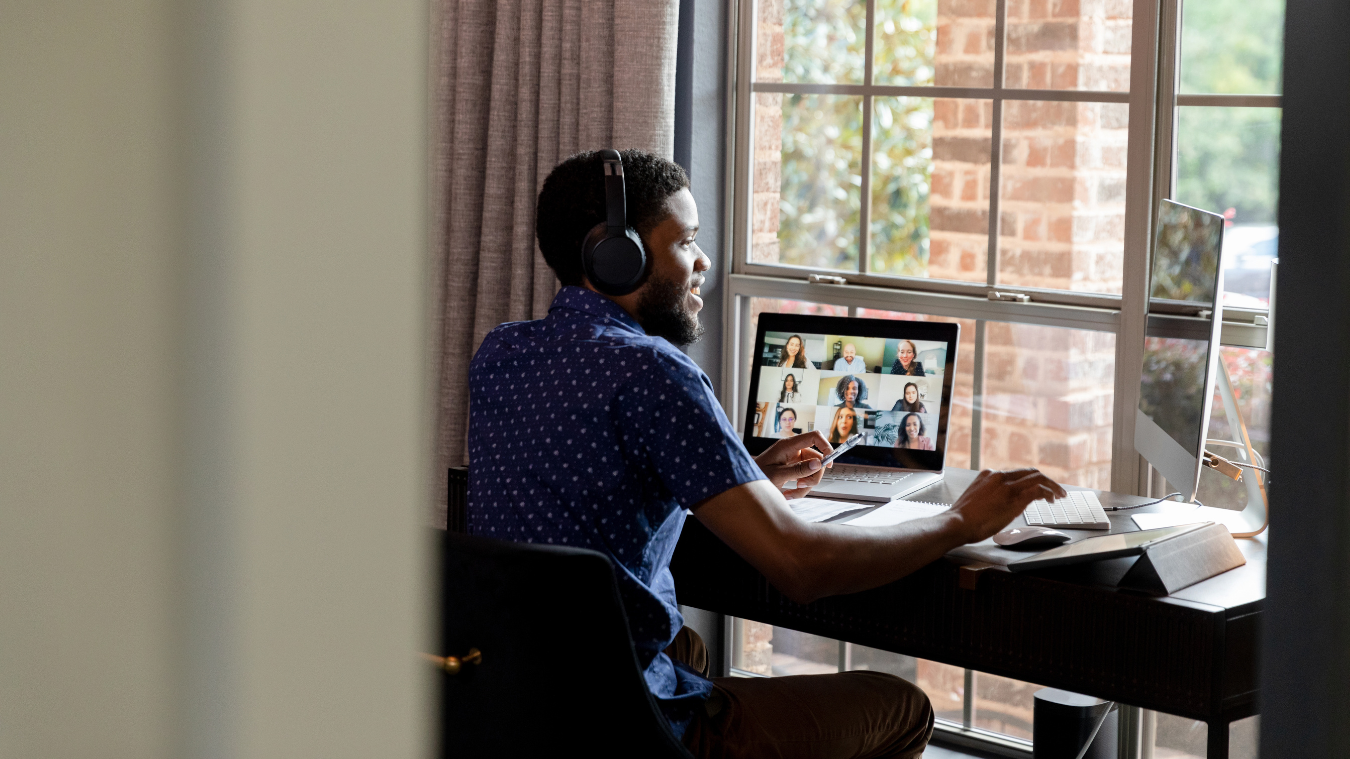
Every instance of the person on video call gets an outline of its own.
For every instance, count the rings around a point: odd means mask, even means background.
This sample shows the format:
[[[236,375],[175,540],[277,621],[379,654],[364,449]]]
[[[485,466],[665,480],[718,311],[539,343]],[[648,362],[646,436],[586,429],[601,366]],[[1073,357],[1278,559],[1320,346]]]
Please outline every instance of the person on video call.
[[[916,360],[917,351],[913,342],[903,339],[898,345],[897,354],[890,371],[890,375],[900,375],[923,376],[924,370],[921,362]]]
[[[866,367],[865,360],[856,356],[856,345],[849,343],[843,346],[841,353],[841,357],[836,360],[833,367],[834,371],[845,371],[858,374],[866,373]]]
[[[849,437],[857,432],[857,414],[853,409],[842,407],[837,409],[831,423],[828,439],[831,445],[839,444],[847,441]]]
[[[894,404],[892,411],[927,413],[926,407],[922,402],[918,400],[918,387],[914,382],[909,382],[905,384],[903,391],[903,397]]]
[[[780,350],[780,356],[779,367],[807,368],[803,339],[798,335],[792,335]]]
[[[934,444],[930,438],[925,436],[926,429],[922,419],[917,413],[908,413],[901,421],[900,430],[895,447],[918,450],[935,450]]]
[[[799,391],[797,386],[796,377],[792,374],[787,374],[784,378],[779,397],[779,403],[799,402],[801,400]]]
[[[796,425],[796,411],[788,406],[779,410],[776,419],[775,428],[780,437],[786,439],[795,435],[794,429]]]
[[[798,602],[874,588],[906,576],[958,546],[984,539],[1002,529],[1034,499],[1063,496],[1063,488],[1033,469],[981,473],[947,512],[876,530],[807,522],[793,514],[784,497],[800,497],[821,481],[821,455],[834,449],[819,429],[776,442],[759,456],[750,456],[718,403],[710,380],[680,348],[700,338],[700,289],[711,263],[695,242],[700,220],[684,171],[669,160],[638,151],[622,152],[627,220],[646,249],[645,270],[634,292],[603,296],[584,273],[581,252],[588,233],[604,233],[606,217],[605,175],[601,153],[578,153],[555,167],[544,182],[537,203],[536,231],[540,252],[562,283],[546,318],[499,325],[486,336],[469,367],[470,532],[482,537],[594,549],[611,558],[644,680],[674,732],[695,756],[860,757],[920,757],[932,730],[933,710],[921,689],[899,678],[873,670],[783,678],[707,678],[707,652],[698,636],[684,626],[668,564],[688,510],[786,596]],[[557,681],[558,698],[566,698],[571,665],[560,661],[557,671],[540,675]]]
[[[836,383],[835,394],[841,401],[834,405],[838,407],[871,409],[870,405],[863,402],[866,395],[866,387],[862,380],[852,375],[845,375]]]

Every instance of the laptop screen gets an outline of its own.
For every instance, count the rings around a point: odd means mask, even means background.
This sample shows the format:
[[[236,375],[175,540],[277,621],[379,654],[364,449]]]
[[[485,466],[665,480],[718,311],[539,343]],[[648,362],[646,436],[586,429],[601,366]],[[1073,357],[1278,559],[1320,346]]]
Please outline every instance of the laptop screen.
[[[863,434],[863,441],[838,462],[937,471],[942,469],[945,453],[959,326],[947,323],[770,314],[761,314],[751,364],[750,390],[743,440],[752,454],[764,451],[776,440],[819,429],[832,444],[844,441],[854,434]]]

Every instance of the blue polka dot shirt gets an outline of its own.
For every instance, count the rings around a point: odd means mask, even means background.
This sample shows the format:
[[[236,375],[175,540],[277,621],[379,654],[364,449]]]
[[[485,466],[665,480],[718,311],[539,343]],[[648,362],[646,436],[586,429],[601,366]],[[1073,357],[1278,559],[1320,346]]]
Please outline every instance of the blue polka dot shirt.
[[[679,735],[712,684],[662,653],[682,626],[669,564],[689,508],[732,487],[764,478],[717,402],[710,381],[694,362],[665,339],[649,336],[621,307],[599,294],[579,287],[563,287],[543,320],[502,324],[487,335],[470,366],[470,466],[469,525],[471,533],[503,540],[582,547],[606,553],[612,560],[645,680]]]

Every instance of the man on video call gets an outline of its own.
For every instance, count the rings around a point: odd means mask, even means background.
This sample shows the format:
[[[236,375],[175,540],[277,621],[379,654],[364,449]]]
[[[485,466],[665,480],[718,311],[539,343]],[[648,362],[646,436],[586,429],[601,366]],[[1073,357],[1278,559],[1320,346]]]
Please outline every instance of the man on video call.
[[[541,253],[563,285],[544,320],[503,324],[486,336],[470,368],[470,530],[477,535],[506,540],[583,547],[606,553],[613,561],[644,678],[674,730],[696,757],[918,757],[932,733],[933,712],[923,691],[898,677],[870,671],[792,677],[708,679],[707,652],[696,634],[684,627],[668,566],[688,510],[787,596],[799,602],[878,587],[913,572],[958,546],[987,538],[1003,528],[1034,499],[1063,496],[1063,488],[1036,471],[982,472],[950,510],[940,515],[878,530],[805,522],[792,513],[784,498],[801,497],[820,481],[822,453],[833,449],[819,430],[781,440],[756,458],[747,452],[716,399],[708,377],[679,348],[700,338],[700,288],[712,263],[697,246],[698,214],[684,171],[672,162],[640,151],[621,152],[628,222],[646,247],[647,265],[635,292],[606,297],[587,279],[582,261],[583,241],[607,220],[604,172],[600,153],[578,153],[554,168],[539,194],[536,231]]]

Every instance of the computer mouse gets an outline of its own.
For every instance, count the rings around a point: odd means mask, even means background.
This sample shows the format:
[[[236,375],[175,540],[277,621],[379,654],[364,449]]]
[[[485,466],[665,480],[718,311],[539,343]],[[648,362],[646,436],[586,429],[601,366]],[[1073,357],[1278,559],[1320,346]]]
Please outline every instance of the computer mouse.
[[[1071,536],[1056,529],[1045,527],[1031,527],[1021,526],[1008,528],[992,536],[995,544],[1005,547],[1017,549],[1023,549],[1044,548],[1061,545],[1071,540]]]

